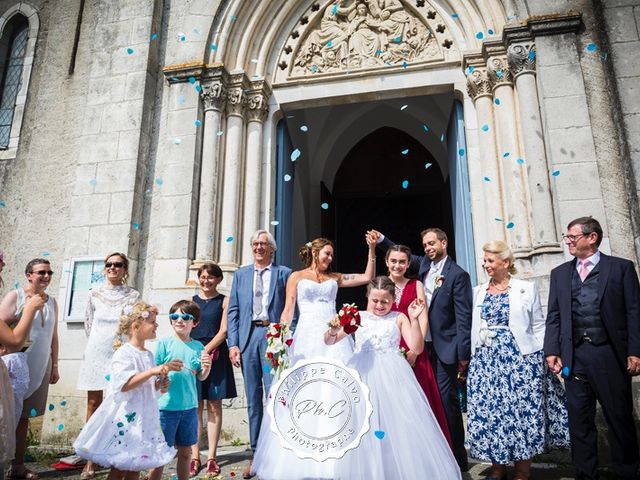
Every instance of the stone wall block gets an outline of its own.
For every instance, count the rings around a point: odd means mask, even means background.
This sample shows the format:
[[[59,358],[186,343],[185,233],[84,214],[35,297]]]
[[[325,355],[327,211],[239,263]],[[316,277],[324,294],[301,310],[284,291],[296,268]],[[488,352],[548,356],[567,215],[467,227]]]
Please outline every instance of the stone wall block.
[[[606,219],[605,211],[603,201],[600,199],[576,200],[569,199],[564,202],[559,210],[559,221],[563,232],[566,227],[573,219],[587,215],[599,219]],[[606,229],[605,222],[603,222],[603,229]],[[606,230],[603,235],[608,236]]]
[[[105,107],[102,121],[103,131],[108,132],[127,130],[139,129],[141,118],[143,102],[140,99],[135,101],[129,101],[116,104],[110,104]]]
[[[555,65],[564,64],[579,63],[576,44],[576,34],[568,33],[555,36],[544,36],[536,37],[535,43],[537,52],[536,61],[538,72],[540,71],[541,67]]]
[[[88,135],[95,134],[99,133],[101,128],[104,109],[103,105],[92,106],[88,106],[85,110],[83,121],[82,135]]]
[[[136,162],[129,160],[117,160],[110,162],[103,162],[98,165],[96,177],[96,193],[102,193],[127,192],[133,192],[136,172]]]
[[[126,75],[117,76],[106,78],[94,78],[89,80],[89,91],[87,97],[87,105],[95,105],[119,102],[124,100]]]
[[[108,162],[116,159],[118,137],[118,133],[103,133],[95,135],[89,135],[81,138],[79,144],[78,163],[91,163]]]
[[[112,23],[101,23],[97,25],[94,35],[94,44],[100,46],[110,46],[111,48],[118,49],[118,47],[124,47],[125,50],[131,43],[133,22],[129,20]]]
[[[125,21],[134,18],[149,16],[153,11],[154,0],[137,0],[133,2],[127,1],[119,2],[116,14],[116,20]]]
[[[185,109],[174,112],[170,112],[168,116],[168,130],[170,135],[174,136],[178,136],[194,134],[196,127],[194,123],[197,118],[195,109]]]
[[[149,72],[143,71],[138,72],[132,72],[126,76],[126,82],[123,82],[122,84],[125,91],[125,100],[134,100],[143,99],[145,91],[145,83]]]
[[[616,43],[611,46],[612,53],[615,63],[615,67],[618,77],[636,77],[640,76],[640,63],[638,60],[638,53],[640,50],[640,41],[634,42]]]
[[[559,201],[582,200],[595,199],[593,200],[601,199],[602,195],[600,185],[594,183],[593,179],[598,178],[598,171],[596,162],[590,162],[588,163],[574,164],[569,167],[560,168],[560,174],[556,177],[552,177],[556,187],[556,196]]]
[[[90,77],[92,78],[105,76],[110,71],[111,67],[111,54],[106,52],[92,52],[92,61],[90,69]]]
[[[129,241],[130,224],[111,225],[104,225],[92,227],[90,233],[88,245],[89,252],[99,252],[104,255],[108,254],[101,252],[122,251],[126,251],[128,247]]]
[[[82,164],[77,166],[75,170],[76,179],[75,180],[75,184],[73,192],[74,195],[84,195],[93,194],[95,190],[95,180],[97,165],[93,162],[88,164]]]
[[[589,126],[590,122],[589,114],[585,96],[574,96],[570,97],[545,98],[544,103],[544,108],[547,126],[550,129],[555,129],[572,127]]]
[[[90,227],[81,227],[71,226],[65,229],[64,234],[65,257],[74,256],[79,256],[88,255],[88,244],[90,229]]]
[[[162,213],[160,221],[161,226],[165,227],[182,226],[188,224],[192,199],[191,195],[182,195],[178,196],[161,196],[159,203],[159,208]]]
[[[640,82],[638,78],[622,78],[618,79],[618,83],[622,110],[624,114],[629,114],[640,113]]]
[[[176,195],[190,195],[193,185],[193,167],[191,164],[181,163],[171,163],[173,164],[168,164],[163,167],[162,176],[163,180],[162,191],[163,195],[171,196]]]
[[[167,156],[165,158],[164,163],[168,164],[175,163],[184,163],[184,152],[194,152],[195,150],[196,140],[195,131],[190,134],[185,136],[179,136],[167,135],[165,139],[159,140],[160,148],[164,149]]]
[[[634,41],[639,39],[637,26],[635,20],[633,7],[629,7],[609,8],[604,11],[605,17],[608,27],[609,39],[611,43],[620,42]]]
[[[548,66],[538,69],[538,74],[539,80],[543,86],[544,98],[563,97],[575,95],[583,95],[585,90],[584,82],[580,65],[571,63],[573,64],[565,64]]]
[[[140,17],[135,19],[132,34],[131,40],[131,44],[135,46],[141,44],[150,43],[152,16],[147,16],[145,17]]]
[[[146,44],[128,45],[115,49],[112,54],[111,67],[111,75],[125,74],[136,71],[141,71],[146,69],[149,44],[145,43]],[[133,48],[133,53],[131,54],[127,53],[127,48]]]
[[[98,225],[107,223],[110,204],[110,195],[106,194],[91,194],[93,195],[73,196],[71,202],[69,224],[76,226],[87,226]]]
[[[156,259],[153,266],[152,288],[157,289],[175,288],[179,286],[184,286],[185,276],[188,266],[188,259],[184,258],[178,259]]]
[[[129,224],[133,222],[132,218],[133,206],[133,196],[132,192],[121,192],[112,194],[109,215],[109,224]]]
[[[155,252],[155,258],[159,259],[186,258],[188,255],[189,226],[182,226],[180,227],[165,227],[156,231],[157,239],[157,246]]]
[[[590,161],[596,162],[596,154],[591,127],[578,127],[549,130],[549,142],[551,154],[554,164],[568,164]]]
[[[112,146],[113,151],[117,153],[117,160],[136,159],[138,155],[140,136],[138,131],[134,130],[129,131],[125,131],[114,134],[118,136],[117,141],[117,149],[115,145]]]

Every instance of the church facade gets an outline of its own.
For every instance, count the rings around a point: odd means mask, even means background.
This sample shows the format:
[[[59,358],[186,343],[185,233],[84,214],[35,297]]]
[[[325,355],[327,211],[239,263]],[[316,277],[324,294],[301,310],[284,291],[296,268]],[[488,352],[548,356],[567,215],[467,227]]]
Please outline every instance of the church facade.
[[[297,269],[296,248],[319,235],[336,240],[338,271],[360,271],[365,264],[364,230],[375,227],[394,240],[420,249],[419,231],[437,225],[450,234],[451,253],[477,283],[482,281],[481,246],[491,239],[504,239],[515,250],[519,275],[538,280],[545,298],[549,271],[567,258],[561,235],[570,219],[589,214],[600,220],[606,232],[602,250],[640,263],[640,61],[640,0],[190,0],[177,3],[158,0],[0,1],[0,68],[3,72],[0,114],[0,247],[5,253],[5,290],[23,281],[22,268],[33,257],[48,257],[57,275],[49,291],[59,299],[60,383],[49,390],[52,408],[45,417],[43,435],[47,443],[67,443],[83,424],[85,396],[74,388],[86,340],[82,326],[84,294],[100,277],[101,260],[110,252],[125,251],[132,260],[131,283],[165,314],[172,302],[195,294],[195,270],[205,261],[216,261],[226,274],[222,290],[228,291],[236,268],[251,261],[249,238],[256,229],[272,230],[278,242],[277,261]],[[227,403],[224,430],[227,441],[247,438],[243,397]],[[168,320],[160,332],[169,333]]]

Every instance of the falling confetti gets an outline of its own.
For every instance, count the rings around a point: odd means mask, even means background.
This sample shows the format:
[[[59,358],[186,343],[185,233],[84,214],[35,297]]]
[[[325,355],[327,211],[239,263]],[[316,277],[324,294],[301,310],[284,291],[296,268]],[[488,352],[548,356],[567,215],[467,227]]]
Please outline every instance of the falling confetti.
[[[465,150],[464,148],[460,148],[458,152],[459,156],[461,156],[461,157],[465,155]]]
[[[425,132],[429,132],[429,127],[425,124],[423,124],[423,128]]]
[[[333,44],[332,40],[329,40],[326,45],[326,46],[330,48],[334,45]]]
[[[179,42],[185,42],[186,40],[186,34],[180,32],[177,34]]]
[[[401,106],[400,109],[401,111],[405,110],[408,106],[409,105],[405,104]]]
[[[270,371],[270,367],[268,365],[264,365],[263,369],[264,373],[269,373]]]
[[[381,440],[385,437],[385,432],[383,431],[378,430],[374,432],[374,433],[377,438]]]
[[[515,226],[513,222],[510,222],[506,224],[506,228],[508,229],[512,229]]]
[[[500,218],[498,217],[497,217],[495,217],[494,220],[500,222],[504,221]]]
[[[516,163],[520,164],[518,165],[523,165],[525,163],[524,159],[520,158],[519,157],[516,161]]]
[[[197,35],[201,35],[201,33],[202,33],[200,29],[196,28],[194,28],[193,31],[193,33]]]
[[[491,29],[488,29],[487,31],[488,35],[493,35],[494,33],[495,32]]]
[[[136,416],[136,412],[132,412],[124,415],[128,423],[132,423],[134,421]]]
[[[280,225],[279,224],[280,222],[276,220],[274,220],[269,223],[274,226]]]
[[[482,131],[487,132],[488,132],[490,128],[488,124],[483,124],[481,128]]]
[[[556,177],[560,175],[560,170],[555,170],[552,172],[552,176]]]
[[[401,43],[402,40],[401,36],[396,36],[393,41],[396,43]]]
[[[405,149],[400,152],[404,155],[407,155],[409,153],[409,149]]]
[[[215,134],[218,136],[222,136],[224,132],[223,131],[219,131]]]
[[[196,121],[195,119],[194,125],[198,127],[202,125],[202,124],[201,120],[197,119]]]
[[[408,66],[408,63],[406,61],[402,63],[402,66],[405,70]]]
[[[183,141],[179,138],[175,138],[174,140],[174,144],[176,145],[180,145],[182,142]]]
[[[134,50],[133,49],[129,47],[128,49],[127,47],[127,53],[128,55],[132,55],[134,52]]]
[[[334,4],[331,11],[334,16],[338,14],[337,13],[338,9],[337,4]]]
[[[455,19],[455,18],[459,18],[459,14],[457,13],[453,13],[452,12],[451,17]]]
[[[151,35],[150,40],[153,41],[154,41],[158,38],[158,34],[156,33],[155,33]]]
[[[45,257],[51,256],[50,255],[50,253],[48,252],[42,252],[42,256]]]
[[[441,142],[444,142],[445,136],[444,132],[443,134],[442,132],[440,139]]]
[[[533,50],[531,50],[528,55],[529,60],[531,61],[535,61],[536,56],[536,52]]]
[[[212,51],[216,51],[218,47],[217,46],[216,44],[212,43],[211,45],[210,43],[210,48]]]
[[[111,376],[109,375],[111,374],[107,374],[106,376],[105,374],[105,379],[106,381],[110,381]]]
[[[312,65],[310,69],[312,73],[316,73],[318,70],[318,69],[317,65]]]
[[[89,184],[92,186],[96,186],[97,182],[98,181],[94,178],[93,177],[90,181],[89,179]]]
[[[32,417],[36,417],[37,415],[37,410],[34,408],[33,407],[30,411],[30,416]]]
[[[186,101],[185,96],[181,95],[178,97],[178,101],[180,104],[184,104]]]
[[[139,230],[139,224],[137,223],[133,223],[133,225],[132,225],[134,230]]]
[[[508,158],[510,156],[510,152],[506,152],[503,154],[503,158]]]
[[[409,181],[407,180],[403,180],[402,184],[402,188],[405,189],[407,189],[409,185]]]
[[[62,400],[60,403],[60,405],[64,407],[65,406],[67,405],[67,401],[66,400]]]
[[[426,163],[425,165],[425,169],[428,169],[434,164],[430,163]]]
[[[586,50],[589,52],[593,52],[597,51],[598,46],[594,43],[590,43],[586,46]]]
[[[197,85],[196,84],[195,89],[198,93],[201,93],[202,92],[202,88],[201,85]]]
[[[194,76],[190,76],[189,78],[188,76],[188,82],[191,84],[195,84],[196,82],[196,78]]]
[[[57,427],[58,431],[62,431],[64,429],[64,425],[63,424],[59,424]]]
[[[284,175],[284,180],[285,182],[289,182],[292,178],[291,175],[287,174]]]
[[[290,157],[291,161],[294,162],[299,158],[300,158],[301,154],[300,150],[296,148],[291,154]]]
[[[467,73],[470,74],[474,72],[475,71],[475,67],[473,66],[469,66],[467,69]]]
[[[163,185],[163,179],[159,177],[155,179],[155,181],[156,185],[160,186]]]
[[[488,177],[486,176],[482,179],[486,182],[490,182],[492,180]]]
[[[55,406],[53,404],[49,404],[48,406],[48,410],[50,411],[54,410]]]
[[[495,105],[498,105],[498,107],[501,103],[500,99],[498,98],[497,97],[494,101]]]
[[[570,370],[568,366],[564,366],[561,371],[561,373],[564,378],[568,378],[570,373]]]
[[[308,131],[308,127],[306,125],[302,125],[300,128],[301,131],[306,133]]]
[[[229,236],[224,240],[228,243],[229,243],[233,242],[234,238],[233,236]]]
[[[330,205],[326,202],[321,204],[321,208],[324,210],[328,210],[329,206]]]
[[[484,38],[484,36],[483,32],[477,32],[476,34],[476,38],[480,40]]]
[[[495,72],[498,78],[503,78],[504,74],[502,70],[496,70],[496,72]]]

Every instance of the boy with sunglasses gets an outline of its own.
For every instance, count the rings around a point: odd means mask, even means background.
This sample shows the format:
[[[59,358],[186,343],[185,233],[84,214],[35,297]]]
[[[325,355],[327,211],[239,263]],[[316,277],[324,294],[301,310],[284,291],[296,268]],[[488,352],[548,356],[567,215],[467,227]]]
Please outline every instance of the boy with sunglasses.
[[[160,419],[166,443],[177,448],[177,476],[179,480],[187,480],[189,476],[189,468],[191,457],[191,446],[198,443],[197,432],[197,407],[198,401],[196,379],[203,380],[209,375],[211,364],[211,357],[204,352],[204,345],[190,337],[191,331],[200,320],[200,309],[194,301],[180,300],[170,308],[169,319],[175,335],[158,340],[155,358],[158,365],[163,364],[171,360],[181,360],[184,366],[181,371],[169,372],[169,387],[167,393],[159,397]],[[149,476],[150,480],[161,480],[163,468],[151,469]]]

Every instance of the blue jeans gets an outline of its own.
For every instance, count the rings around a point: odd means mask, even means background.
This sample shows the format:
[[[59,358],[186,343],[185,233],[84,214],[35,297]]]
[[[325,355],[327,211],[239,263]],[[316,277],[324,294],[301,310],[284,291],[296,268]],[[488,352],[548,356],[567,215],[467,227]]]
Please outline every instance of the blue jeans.
[[[160,421],[165,440],[169,446],[182,447],[188,447],[198,443],[197,429],[198,425],[197,416],[197,408],[186,410],[173,411],[165,410],[160,410]]]

